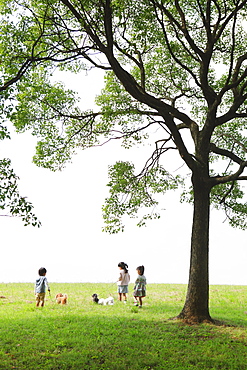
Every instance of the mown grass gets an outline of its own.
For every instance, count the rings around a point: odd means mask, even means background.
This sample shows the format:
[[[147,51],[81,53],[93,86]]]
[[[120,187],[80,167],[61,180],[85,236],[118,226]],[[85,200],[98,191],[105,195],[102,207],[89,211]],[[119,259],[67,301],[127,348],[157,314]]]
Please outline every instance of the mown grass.
[[[92,293],[98,293],[100,297],[107,297],[110,292],[116,298],[116,287],[110,284],[51,284],[52,298],[47,294],[45,308],[36,308],[33,293],[33,284],[26,284],[0,284],[0,294],[7,298],[0,298],[0,369],[33,370],[37,369],[58,370],[107,370],[129,369],[138,370],[173,370],[200,370],[207,369],[238,370],[247,369],[247,286],[212,286],[210,290],[210,311],[214,319],[224,321],[225,325],[217,326],[205,324],[191,326],[169,319],[179,313],[184,303],[186,286],[182,285],[148,284],[148,295],[144,300],[143,309],[138,309],[132,305],[131,293],[127,305],[115,300],[114,306],[101,306],[92,303],[91,298]],[[69,300],[66,306],[56,305],[54,295],[59,292],[68,294]],[[130,285],[130,293],[134,286]]]

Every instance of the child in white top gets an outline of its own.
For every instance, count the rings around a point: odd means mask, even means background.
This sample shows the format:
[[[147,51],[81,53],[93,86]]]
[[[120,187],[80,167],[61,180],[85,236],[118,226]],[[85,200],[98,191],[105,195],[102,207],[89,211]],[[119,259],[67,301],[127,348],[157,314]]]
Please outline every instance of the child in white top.
[[[124,298],[124,302],[125,304],[127,300],[128,286],[130,280],[130,276],[128,272],[128,266],[126,263],[122,262],[121,261],[118,265],[118,266],[120,270],[120,274],[117,282],[118,288],[118,300],[121,301],[122,301],[122,297]]]

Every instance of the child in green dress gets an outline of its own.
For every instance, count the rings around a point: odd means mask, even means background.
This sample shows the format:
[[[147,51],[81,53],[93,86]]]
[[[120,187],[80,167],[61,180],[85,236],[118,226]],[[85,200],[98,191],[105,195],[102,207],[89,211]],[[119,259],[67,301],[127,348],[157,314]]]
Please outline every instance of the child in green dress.
[[[146,278],[144,275],[144,265],[137,267],[136,272],[137,270],[138,276],[135,282],[134,291],[133,295],[135,300],[134,304],[140,308],[142,307],[142,298],[146,296]]]

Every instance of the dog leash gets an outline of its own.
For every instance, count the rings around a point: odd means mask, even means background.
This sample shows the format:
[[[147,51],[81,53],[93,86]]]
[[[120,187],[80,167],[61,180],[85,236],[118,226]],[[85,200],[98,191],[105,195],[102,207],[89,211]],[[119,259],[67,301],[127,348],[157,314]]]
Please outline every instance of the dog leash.
[[[51,293],[49,289],[49,294],[51,302],[54,303],[55,303],[52,298],[51,295]]]
[[[112,293],[109,293],[108,291],[109,296],[115,297],[114,296],[116,292]],[[113,286],[114,284],[114,286],[119,282],[117,281],[115,282],[110,284],[110,286]]]

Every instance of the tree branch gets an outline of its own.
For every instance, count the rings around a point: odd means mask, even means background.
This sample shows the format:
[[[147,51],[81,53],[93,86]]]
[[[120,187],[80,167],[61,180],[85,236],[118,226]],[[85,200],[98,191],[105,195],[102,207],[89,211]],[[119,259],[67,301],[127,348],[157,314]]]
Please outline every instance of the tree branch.
[[[225,205],[225,201],[227,197],[232,191],[234,187],[235,182],[233,181],[231,185],[230,189],[228,189],[228,190],[220,201],[219,204],[220,204],[224,203]]]
[[[210,144],[210,151],[216,154],[218,154],[222,156],[228,157],[229,158],[235,162],[241,165],[245,162],[244,161],[233,153],[225,149],[218,148],[215,144],[211,143]]]

